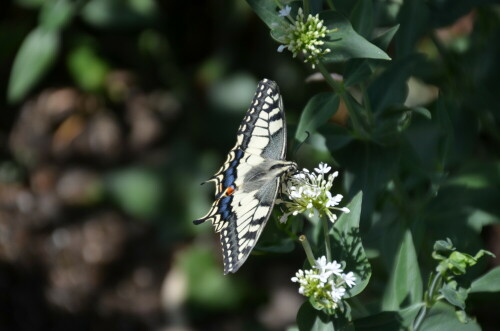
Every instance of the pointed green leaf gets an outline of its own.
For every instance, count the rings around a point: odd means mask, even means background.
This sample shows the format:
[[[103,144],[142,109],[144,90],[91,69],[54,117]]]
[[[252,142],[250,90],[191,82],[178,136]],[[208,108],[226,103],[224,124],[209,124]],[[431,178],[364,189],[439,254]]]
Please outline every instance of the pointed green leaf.
[[[40,25],[48,30],[51,29],[62,29],[70,22],[74,15],[75,9],[75,2],[67,0],[53,0],[51,1],[46,1],[44,4],[40,13]]]
[[[345,272],[353,272],[356,277],[356,285],[346,293],[346,297],[353,297],[362,291],[367,285],[371,276],[371,267],[366,256],[362,243],[359,231],[359,225],[363,195],[360,191],[346,207],[350,209],[350,213],[343,213],[335,223],[330,231],[330,235],[332,239],[332,255],[336,261],[343,261],[346,263]]]
[[[328,92],[317,94],[311,98],[305,107],[301,115],[296,131],[295,138],[300,141],[304,140],[307,136],[306,131],[312,134],[322,125],[326,123],[331,116],[338,110],[339,104],[339,99],[338,95]]]
[[[330,317],[326,314],[319,310],[314,309],[307,300],[300,308],[297,314],[297,324],[300,331],[334,331],[334,327],[332,322],[330,321]]]
[[[273,23],[284,22],[284,19],[278,15],[278,8],[275,1],[261,0],[247,0],[247,2],[261,20],[271,29],[273,28]]]
[[[372,0],[358,0],[350,16],[350,20],[355,31],[365,38],[370,38],[370,34],[372,33],[373,27],[374,12],[373,11],[373,4]]]
[[[372,40],[371,40],[373,44],[374,44],[380,48],[386,50],[398,30],[400,25],[398,24],[386,30],[381,34],[376,37]]]
[[[474,321],[470,321],[466,324],[461,323],[457,317],[455,309],[451,306],[442,302],[439,302],[433,306],[426,317],[424,321],[418,330],[433,331],[451,330],[456,331],[480,331],[481,329],[479,325]]]
[[[471,286],[470,293],[487,292],[500,292],[500,266],[491,270],[487,273],[472,282]]]
[[[384,109],[389,106],[398,105],[403,105],[408,93],[407,81],[412,74],[417,71],[416,66],[424,59],[420,54],[415,54],[408,57],[392,62],[390,66],[379,76],[371,84],[368,89],[368,95],[369,95],[373,111],[377,112]]]
[[[55,30],[48,30],[38,27],[30,32],[24,40],[15,58],[10,76],[7,95],[8,99],[11,103],[20,101],[33,87],[43,76],[49,69],[53,63],[58,53],[60,42],[59,32]]]
[[[413,242],[413,237],[410,230],[406,230],[395,260],[393,264],[391,275],[384,294],[382,306],[384,310],[398,310],[401,305],[413,304],[418,302],[422,299],[423,287],[416,251]]]
[[[326,11],[321,13],[320,14],[320,18],[324,20],[326,26],[330,29],[336,29],[335,31],[328,34],[323,47],[331,49],[331,52],[325,55],[322,59],[326,62],[342,62],[352,58],[368,58],[390,60],[390,57],[382,50],[355,32],[349,20],[339,13],[334,11]]]

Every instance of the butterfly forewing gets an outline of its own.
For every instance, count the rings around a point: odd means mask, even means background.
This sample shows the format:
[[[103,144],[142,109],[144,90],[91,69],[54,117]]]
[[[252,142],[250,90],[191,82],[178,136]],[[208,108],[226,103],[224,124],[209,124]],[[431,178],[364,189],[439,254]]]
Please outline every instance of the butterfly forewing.
[[[281,176],[290,168],[294,167],[294,163],[283,161],[286,150],[286,126],[282,100],[275,82],[265,79],[259,83],[253,100],[237,132],[237,142],[228,154],[226,161],[216,174],[209,180],[215,182],[216,186],[215,200],[208,214],[194,223],[198,224],[210,219],[214,223],[216,232],[220,232],[224,263],[224,273],[236,272],[246,259],[255,245],[268,219],[274,204]]]

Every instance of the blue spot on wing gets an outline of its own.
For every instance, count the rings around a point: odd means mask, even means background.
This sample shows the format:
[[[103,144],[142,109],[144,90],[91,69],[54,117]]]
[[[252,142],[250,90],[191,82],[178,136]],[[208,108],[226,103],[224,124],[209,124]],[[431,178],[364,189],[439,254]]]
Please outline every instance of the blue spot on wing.
[[[226,219],[228,218],[230,214],[229,205],[233,197],[229,196],[222,199],[221,199],[218,212],[222,215],[222,219]]]

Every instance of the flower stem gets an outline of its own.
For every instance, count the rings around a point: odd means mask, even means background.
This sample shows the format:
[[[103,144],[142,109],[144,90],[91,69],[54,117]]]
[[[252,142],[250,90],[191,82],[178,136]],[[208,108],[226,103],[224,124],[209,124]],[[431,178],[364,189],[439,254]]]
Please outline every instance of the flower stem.
[[[304,17],[308,17],[308,16],[310,13],[310,5],[309,0],[303,0],[303,7]]]
[[[301,235],[299,238],[299,240],[301,243],[303,247],[306,254],[308,260],[311,266],[313,266],[315,265],[315,261],[310,244],[309,243],[306,236],[305,235]]]
[[[341,83],[335,81],[322,62],[318,60],[317,66],[319,70],[327,82],[332,88],[340,97],[344,101],[352,123],[355,135],[359,138],[363,139],[367,137],[367,135],[362,127],[359,119],[355,109],[344,87]]]
[[[428,309],[432,307],[435,303],[438,300],[434,300],[434,293],[437,284],[441,278],[441,275],[438,271],[434,277],[428,292],[425,299],[425,304],[419,312],[417,316],[414,321],[412,330],[417,331],[423,322],[428,312]]]
[[[325,217],[321,217],[322,225],[323,223],[323,228],[325,244],[326,253],[327,261],[330,262],[332,261],[331,250],[331,246],[330,242],[329,233],[328,222]]]

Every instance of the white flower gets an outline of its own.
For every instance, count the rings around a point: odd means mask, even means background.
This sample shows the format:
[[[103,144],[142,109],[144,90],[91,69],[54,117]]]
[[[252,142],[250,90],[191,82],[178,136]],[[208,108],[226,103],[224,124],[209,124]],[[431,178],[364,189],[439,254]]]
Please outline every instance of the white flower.
[[[346,291],[344,287],[332,287],[331,295],[334,302],[336,302],[340,301],[343,296],[344,296]]]
[[[302,8],[298,9],[297,15],[294,20],[290,15],[291,7],[287,6],[279,11],[279,16],[288,18],[275,29],[280,37],[278,41],[287,47],[295,58],[299,54],[304,55],[305,61],[311,63],[313,69],[321,57],[331,52],[330,48],[323,48],[324,42],[322,39],[326,38],[327,34],[336,31],[337,29],[330,30],[325,27],[323,21],[319,19],[319,15],[309,15],[305,18]],[[278,48],[278,51],[283,51],[285,48]]]
[[[332,195],[330,191],[334,180],[338,175],[337,170],[333,173],[326,175],[332,168],[324,163],[320,163],[313,173],[306,169],[285,178],[281,186],[281,190],[282,196],[287,196],[289,201],[278,200],[277,203],[285,205],[287,209],[286,213],[286,217],[280,220],[285,223],[287,217],[291,214],[296,215],[299,213],[304,213],[311,217],[315,215],[321,216],[326,215],[331,222],[335,222],[337,217],[331,210],[350,212],[346,207],[341,208],[337,207],[343,198],[341,194]]]
[[[291,281],[299,284],[298,292],[302,295],[308,297],[314,302],[316,306],[331,312],[338,307],[338,304],[344,296],[346,292],[346,286],[352,287],[355,283],[355,277],[351,271],[346,274],[342,273],[341,264],[335,261],[329,263],[324,255],[316,260],[313,268],[305,271],[300,269],[296,272],[295,276],[291,278]]]
[[[340,264],[335,261],[332,262],[328,264],[330,265],[327,266],[328,270],[329,270],[334,274],[339,276],[341,275],[343,270]]]
[[[346,274],[343,273],[341,276],[342,278],[349,287],[352,288],[355,284],[356,277],[354,276],[353,272],[349,272]]]
[[[279,53],[283,52],[284,48],[285,50],[287,46],[283,45],[280,45],[277,49],[277,50]]]
[[[331,169],[332,168],[325,163],[321,162],[318,167],[319,168],[314,168],[315,171],[320,174],[324,174],[328,173]]]
[[[290,6],[286,5],[285,8],[284,8],[279,11],[279,15],[280,17],[284,17],[289,16],[292,8]]]

